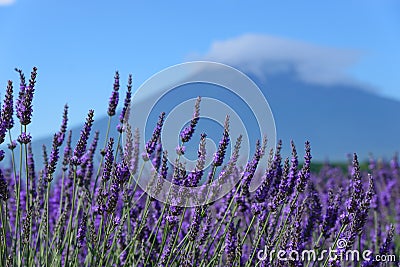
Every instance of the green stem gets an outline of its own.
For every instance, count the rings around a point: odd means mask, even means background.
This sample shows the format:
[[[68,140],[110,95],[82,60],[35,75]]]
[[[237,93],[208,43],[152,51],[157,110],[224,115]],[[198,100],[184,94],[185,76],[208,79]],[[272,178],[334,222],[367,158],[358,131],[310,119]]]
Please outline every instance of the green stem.
[[[318,259],[320,251],[320,247],[319,245],[320,241],[323,236],[323,232],[321,232],[316,242],[315,241],[314,249],[317,248],[316,259]],[[311,260],[307,263],[306,267],[310,267],[309,266],[311,262]],[[313,265],[315,263],[314,261]]]
[[[2,231],[3,239],[4,243],[2,249],[2,259],[1,257],[2,262],[6,262],[7,257],[7,253],[6,236],[7,218],[6,210],[5,213],[5,218],[4,220],[3,213],[3,203],[0,202],[0,213],[2,225]]]
[[[333,250],[335,249],[338,241],[341,235],[347,227],[348,224],[343,224],[345,225],[342,225],[339,231],[331,248]],[[329,259],[329,256],[325,261],[323,267],[326,267],[328,263]]]
[[[182,213],[182,214],[179,226],[177,231],[173,240],[174,240],[173,243],[172,248],[174,248],[179,236],[179,234],[181,230],[184,219],[184,218],[186,211],[187,208],[185,207]],[[168,264],[171,259],[171,257],[173,253],[170,253],[167,261],[166,264],[168,267]],[[173,249],[170,250],[173,251]]]
[[[268,212],[267,218],[263,224],[261,232],[259,233],[255,244],[254,249],[249,259],[246,264],[246,266],[251,266],[248,264],[251,264],[255,255],[257,249],[262,236],[265,231],[266,228],[268,224],[271,213],[272,212]]]
[[[95,182],[93,188],[92,197],[93,195],[92,199],[94,199],[94,196],[97,188],[98,178],[99,178],[102,167],[103,162],[104,158],[104,157],[103,153],[101,156],[100,163],[98,168],[97,173],[95,177]],[[109,116],[108,119],[106,134],[105,140],[103,148],[105,151],[108,141],[108,139],[110,130],[111,120],[111,116]]]
[[[73,220],[75,206],[77,190],[76,188],[77,186],[77,177],[76,173],[77,171],[75,166],[73,169],[73,175],[74,179],[73,184],[73,196],[71,205],[72,205],[71,211],[69,216],[69,220],[67,228],[66,237],[63,243],[67,242],[67,246],[65,263],[64,266],[67,266],[68,262],[69,253],[69,249],[71,240],[70,236],[72,224],[72,218]]]
[[[49,258],[49,252],[51,249],[51,247],[49,247],[49,233],[50,235],[49,226],[49,200],[50,188],[50,184],[47,184],[46,201],[46,214],[47,212],[46,221],[46,234],[45,238],[46,256],[45,262],[46,267],[48,266]]]

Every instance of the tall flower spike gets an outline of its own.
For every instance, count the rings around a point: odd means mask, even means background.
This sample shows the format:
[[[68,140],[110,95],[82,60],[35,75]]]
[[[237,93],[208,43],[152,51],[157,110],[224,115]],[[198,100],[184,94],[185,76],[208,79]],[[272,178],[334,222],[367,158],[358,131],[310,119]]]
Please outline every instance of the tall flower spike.
[[[9,199],[9,194],[8,185],[6,180],[1,169],[0,170],[0,200],[7,201],[8,197]],[[0,205],[2,205],[1,202]]]
[[[23,125],[27,125],[31,122],[32,110],[33,112],[32,106],[32,102],[35,89],[36,77],[37,73],[37,69],[38,68],[34,67],[31,73],[31,75],[28,86],[26,86],[25,79],[24,74],[23,76],[22,70],[16,69],[20,76],[21,83],[20,84],[20,90],[19,97],[16,102],[17,117],[20,119],[20,123]]]
[[[354,153],[353,158],[351,176],[352,174],[352,188],[351,197],[347,208],[348,212],[353,213],[357,211],[358,210],[363,198],[364,191],[362,185],[360,168],[358,158],[356,153]]]
[[[132,158],[130,162],[130,167],[131,173],[132,175],[136,174],[138,167],[139,160],[139,156],[140,150],[139,152],[140,136],[139,130],[140,129],[136,128],[134,134],[134,142]]]
[[[32,197],[36,197],[36,176],[35,169],[34,158],[31,144],[28,144],[28,155],[27,162],[28,172],[28,176],[31,182],[30,181],[31,187],[31,191],[30,193],[34,196]]]
[[[7,91],[6,94],[3,107],[1,111],[0,122],[0,144],[2,144],[5,140],[7,129],[11,129],[13,126],[13,94],[13,90],[12,81],[8,81]]]
[[[155,128],[152,135],[151,139],[147,142],[145,146],[148,157],[149,156],[153,153],[156,147],[157,141],[159,139],[163,125],[165,117],[165,112],[162,112],[159,117],[159,119]]]
[[[181,139],[182,143],[185,143],[189,141],[193,135],[196,126],[199,120],[200,111],[200,107],[201,97],[199,96],[196,100],[194,109],[194,113],[189,126],[185,127],[185,128],[180,134]]]
[[[236,248],[238,243],[237,234],[237,227],[234,226],[232,221],[229,225],[229,228],[225,242],[225,252],[227,256],[227,259],[226,266],[233,266],[233,264],[235,260],[236,252]]]
[[[67,132],[68,116],[68,108],[69,108],[67,104],[65,104],[63,114],[62,124],[61,124],[59,133],[58,134],[58,143],[60,147],[63,142],[65,137],[66,130]]]
[[[393,225],[391,225],[384,243],[381,246],[379,250],[379,254],[382,255],[387,255],[389,254],[389,250],[394,236],[394,233],[395,229]]]
[[[87,229],[86,225],[87,221],[87,216],[88,215],[84,214],[81,220],[78,230],[76,238],[77,238],[77,247],[80,248],[83,246],[84,239],[86,235],[86,231]]]
[[[223,162],[225,156],[226,150],[228,146],[230,140],[229,137],[229,116],[227,115],[225,120],[224,127],[224,131],[222,139],[220,140],[218,149],[214,156],[214,160],[213,162],[214,166],[221,166]]]
[[[119,121],[120,119],[120,123],[124,123],[127,122],[128,117],[129,113],[128,114],[130,103],[131,105],[132,87],[132,74],[129,74],[127,89],[126,96],[125,95],[124,105],[120,114]]]
[[[129,123],[127,123],[126,126],[125,145],[123,151],[123,160],[125,163],[125,164],[129,166],[132,159],[133,151],[133,136],[132,129]]]
[[[109,101],[108,112],[107,112],[110,117],[114,116],[116,112],[117,104],[118,106],[119,96],[119,90],[120,86],[119,81],[119,72],[117,71],[116,70],[114,80],[113,91],[112,93]]]
[[[69,160],[71,156],[71,145],[72,131],[69,131],[69,132],[66,143],[64,150],[63,159],[62,166],[63,164],[62,170],[65,172],[67,169],[69,164]]]
[[[56,169],[56,167],[59,157],[59,153],[58,134],[54,134],[52,148],[48,164],[47,163],[45,174],[46,175],[45,179],[47,179],[47,182],[51,182],[53,178],[53,175]]]
[[[6,93],[2,110],[1,115],[2,113],[1,120],[5,123],[5,127],[6,129],[10,129],[12,128],[14,124],[13,115],[14,110],[13,109],[13,85],[11,80],[9,80],[8,83]]]
[[[311,155],[311,150],[310,143],[308,140],[305,144],[305,151],[306,153],[304,157],[304,164],[300,172],[299,173],[297,180],[297,191],[300,192],[304,192],[306,186],[308,181],[309,181],[311,172],[310,170],[311,164],[311,160],[312,156]]]
[[[331,188],[328,192],[328,201],[325,216],[324,214],[321,226],[321,231],[324,237],[324,238],[328,239],[330,235],[333,230],[336,223],[338,217],[339,207],[341,203],[341,199],[342,191],[341,189],[335,196],[332,189]]]
[[[290,196],[291,196],[294,191],[295,181],[296,183],[296,177],[298,165],[298,157],[296,147],[293,140],[291,142],[292,155],[291,159],[291,163],[288,176],[288,190],[287,195]]]
[[[109,214],[113,214],[115,212],[120,190],[123,185],[128,179],[130,174],[129,173],[128,167],[122,163],[119,163],[116,168],[115,171],[115,175],[113,181],[111,185],[109,197],[107,204],[107,211]]]
[[[88,116],[85,123],[84,127],[81,131],[80,139],[79,139],[74,151],[73,157],[69,160],[71,164],[76,166],[80,164],[81,162],[81,158],[84,154],[86,149],[87,143],[91,130],[94,121],[93,118],[94,114],[94,110],[89,110]]]
[[[105,162],[102,176],[102,180],[105,182],[109,180],[111,176],[111,173],[114,160],[114,156],[113,154],[114,152],[113,147],[114,143],[114,139],[112,138],[110,138],[107,147],[105,157]]]
[[[1,120],[0,121],[0,144],[2,144],[5,140],[6,132],[7,130],[5,121]]]

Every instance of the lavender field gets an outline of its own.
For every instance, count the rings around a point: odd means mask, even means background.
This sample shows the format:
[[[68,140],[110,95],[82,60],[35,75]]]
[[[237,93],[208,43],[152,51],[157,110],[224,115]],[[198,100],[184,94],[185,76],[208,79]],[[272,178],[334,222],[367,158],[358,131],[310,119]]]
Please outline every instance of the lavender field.
[[[237,162],[241,152],[242,136],[230,136],[229,118],[227,118],[211,166],[205,167],[207,133],[201,133],[199,140],[194,140],[196,128],[201,112],[201,97],[198,98],[192,114],[187,114],[190,123],[179,135],[181,146],[174,151],[165,151],[161,144],[161,134],[166,113],[161,113],[154,123],[154,131],[143,149],[138,149],[142,137],[137,129],[128,123],[132,93],[132,76],[128,76],[126,90],[121,89],[119,73],[115,73],[114,84],[107,109],[110,122],[119,122],[118,126],[102,129],[105,138],[99,139],[99,132],[93,130],[95,110],[89,110],[77,142],[73,144],[68,122],[68,105],[60,116],[61,128],[55,133],[51,147],[43,147],[42,163],[35,161],[29,127],[34,109],[32,102],[35,92],[37,69],[33,68],[28,79],[18,68],[19,83],[10,81],[2,91],[3,101],[1,106],[0,143],[4,149],[0,151],[0,266],[273,266],[398,266],[400,251],[400,165],[396,154],[389,162],[371,157],[366,169],[362,168],[357,153],[351,155],[346,169],[327,163],[313,173],[312,140],[304,140],[304,144],[296,144],[290,140],[279,140],[272,151],[266,150],[268,139],[262,139],[257,142],[250,160],[243,167]],[[211,184],[217,180],[234,184],[233,189],[222,198],[211,202],[207,201],[218,187],[200,196],[193,196],[199,204],[195,207],[187,207],[181,203],[182,196],[168,191],[168,203],[161,202],[148,193],[160,194],[165,178],[178,187],[193,187]],[[179,156],[185,153],[184,147],[189,142],[196,142],[197,158],[195,169],[186,170]],[[252,180],[261,176],[264,183],[253,192],[249,189]],[[178,154],[177,161],[173,165],[168,162],[168,154]],[[138,187],[137,180],[151,180],[147,188]],[[281,147],[291,147],[291,155],[285,157]],[[152,173],[142,172],[145,164],[151,166]],[[265,162],[266,168],[260,169],[261,162]]]

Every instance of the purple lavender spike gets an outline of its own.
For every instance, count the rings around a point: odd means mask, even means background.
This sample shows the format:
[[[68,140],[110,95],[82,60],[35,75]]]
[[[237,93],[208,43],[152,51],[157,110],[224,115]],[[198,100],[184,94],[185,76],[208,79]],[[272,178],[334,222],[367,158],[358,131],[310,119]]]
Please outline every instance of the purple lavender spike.
[[[94,114],[94,110],[89,110],[88,116],[85,124],[84,127],[81,131],[80,139],[79,140],[74,150],[73,156],[71,157],[70,162],[71,164],[76,166],[80,164],[81,162],[81,158],[84,154],[86,150],[86,147],[87,143],[91,130],[94,121],[93,118]]]
[[[148,157],[149,156],[153,153],[156,147],[157,141],[158,140],[159,140],[161,132],[165,117],[165,112],[162,112],[159,117],[159,119],[155,128],[152,135],[151,139],[147,142],[145,146]]]
[[[129,112],[127,112],[129,109],[131,103],[132,91],[132,76],[130,73],[129,75],[127,88],[126,97],[125,95],[124,105],[120,114],[119,119],[121,124],[127,121],[127,117],[129,114]]]
[[[116,112],[117,104],[118,106],[119,96],[119,90],[120,86],[119,81],[119,72],[117,71],[116,70],[114,80],[113,91],[109,101],[108,112],[107,112],[110,117],[114,116]]]
[[[214,166],[221,166],[223,162],[225,156],[226,150],[228,146],[230,140],[229,137],[229,116],[226,116],[224,127],[224,131],[222,139],[220,140],[218,149],[214,156],[214,160],[213,162]]]
[[[16,102],[16,112],[21,124],[26,125],[30,124],[33,110],[32,107],[32,102],[35,89],[36,77],[37,73],[37,69],[38,68],[34,67],[31,73],[31,77],[29,81],[29,85],[26,85],[24,76],[22,70],[16,69],[16,70],[20,75],[21,84],[20,89],[19,97]]]
[[[199,120],[200,111],[200,107],[201,97],[199,96],[196,101],[194,111],[194,113],[189,126],[184,129],[180,134],[180,136],[182,143],[185,143],[189,141],[193,135],[196,126]]]
[[[9,80],[8,83],[6,93],[2,110],[1,115],[2,113],[1,120],[5,123],[5,127],[6,129],[10,129],[12,128],[14,124],[13,115],[14,110],[13,107],[13,85],[11,80]]]

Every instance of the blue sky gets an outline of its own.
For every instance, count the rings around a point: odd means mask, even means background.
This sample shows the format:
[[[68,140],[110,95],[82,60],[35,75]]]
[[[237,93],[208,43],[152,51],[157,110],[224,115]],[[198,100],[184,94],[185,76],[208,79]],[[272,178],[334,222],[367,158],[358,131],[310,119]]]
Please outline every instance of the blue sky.
[[[108,98],[112,89],[114,71],[119,69],[124,86],[129,72],[134,75],[135,88],[152,75],[166,67],[192,59],[208,58],[218,60],[222,56],[214,53],[235,47],[248,36],[253,36],[253,41],[264,40],[286,40],[282,43],[290,49],[297,47],[305,47],[307,58],[298,57],[296,53],[288,54],[301,62],[309,62],[310,58],[328,66],[335,66],[334,77],[339,72],[347,78],[367,84],[379,94],[400,100],[400,52],[400,1],[333,1],[329,3],[318,1],[277,1],[202,1],[189,3],[185,1],[100,1],[0,0],[0,76],[1,96],[3,96],[8,78],[18,82],[14,67],[20,67],[28,74],[33,65],[39,68],[37,92],[34,102],[34,122],[29,128],[36,138],[58,129],[64,103],[69,102],[71,124],[82,123],[88,109],[95,108],[97,118],[106,114]],[[336,60],[336,50],[340,56],[337,65],[329,63]],[[323,61],[319,55],[311,51],[324,51]],[[43,121],[47,123],[47,127],[42,126]],[[333,70],[329,67],[329,77]]]

